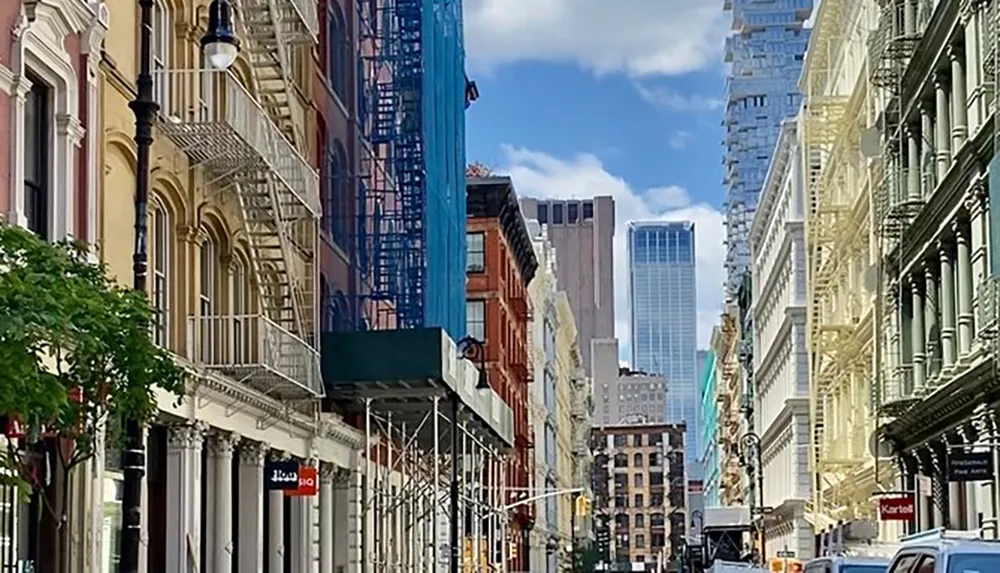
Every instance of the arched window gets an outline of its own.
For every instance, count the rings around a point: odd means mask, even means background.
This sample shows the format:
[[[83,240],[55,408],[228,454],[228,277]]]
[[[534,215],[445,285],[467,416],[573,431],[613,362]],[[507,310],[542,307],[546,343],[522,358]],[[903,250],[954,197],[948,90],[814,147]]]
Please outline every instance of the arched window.
[[[643,467],[644,459],[642,453],[636,453],[633,457],[633,467],[639,468]]]
[[[153,334],[154,341],[157,345],[167,347],[169,343],[169,332],[170,324],[169,315],[170,267],[171,248],[170,229],[170,217],[165,207],[159,199],[154,198],[149,216],[149,261],[152,272],[151,300],[155,314],[155,320]]]
[[[326,230],[333,241],[343,247],[348,245],[348,234],[350,215],[351,189],[351,177],[346,154],[343,146],[338,140],[332,140],[328,147],[327,160],[328,177],[325,192],[325,203],[324,216],[326,220]]]
[[[337,0],[328,0],[327,45],[327,77],[331,88],[345,105],[347,100],[348,50],[349,45],[344,17]]]
[[[634,516],[635,528],[641,529],[645,527],[645,515],[640,513]]]
[[[160,111],[166,116],[170,115],[169,98],[170,90],[166,79],[161,72],[165,72],[171,68],[174,27],[173,13],[163,0],[158,0],[153,3],[151,46],[152,65],[154,88],[154,98],[160,106]]]

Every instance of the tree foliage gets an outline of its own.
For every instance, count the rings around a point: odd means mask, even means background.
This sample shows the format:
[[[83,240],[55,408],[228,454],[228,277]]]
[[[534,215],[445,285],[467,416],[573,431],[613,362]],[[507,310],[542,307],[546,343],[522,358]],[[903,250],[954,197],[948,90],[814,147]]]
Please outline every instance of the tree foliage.
[[[145,295],[118,285],[108,275],[105,266],[89,262],[86,244],[78,242],[49,243],[24,230],[0,222],[0,413],[23,424],[26,446],[45,438],[56,442],[66,470],[94,454],[97,432],[105,428],[109,440],[115,440],[124,419],[132,418],[147,422],[156,412],[155,386],[179,397],[183,394],[185,374],[167,351],[155,345],[150,334],[155,314]],[[23,456],[12,447],[0,454],[0,468],[8,476],[26,477]]]

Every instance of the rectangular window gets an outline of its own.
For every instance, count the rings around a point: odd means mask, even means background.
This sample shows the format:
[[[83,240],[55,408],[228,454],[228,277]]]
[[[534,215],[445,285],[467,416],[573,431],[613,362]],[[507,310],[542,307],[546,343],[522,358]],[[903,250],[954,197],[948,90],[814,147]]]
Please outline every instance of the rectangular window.
[[[594,207],[592,201],[587,201],[583,203],[583,220],[585,221],[593,219],[594,215]]]
[[[572,224],[577,223],[579,216],[579,203],[569,203],[567,206],[567,223]]]
[[[467,300],[467,334],[479,341],[486,342],[485,307],[485,301],[481,300]]]
[[[163,2],[153,2],[151,37],[151,46],[152,66],[154,87],[153,92],[155,101],[160,105],[161,113],[168,117],[173,114],[169,106],[169,83],[163,75],[170,69],[171,59],[171,41],[174,29],[170,12]]]
[[[559,203],[552,204],[553,209],[552,218],[552,224],[563,224],[563,204]]]
[[[540,224],[548,224],[548,204],[540,203],[538,207],[537,217]]]
[[[480,232],[467,234],[467,272],[471,272],[480,273],[485,271],[485,254],[484,233]]]
[[[214,304],[215,270],[217,266],[214,244],[206,237],[200,248],[200,286],[199,301],[202,343],[202,360],[208,363],[215,363],[214,348],[216,320],[214,313]]]
[[[24,198],[24,206],[28,229],[45,239],[49,239],[49,192],[48,183],[49,137],[51,126],[50,87],[34,76],[27,76],[33,84],[25,102],[24,123],[24,171],[25,175]]]
[[[168,308],[168,282],[167,278],[168,270],[169,244],[168,239],[169,235],[167,215],[165,209],[158,203],[153,209],[151,218],[152,236],[152,249],[153,285],[152,300],[156,314],[156,321],[154,333],[154,342],[160,346],[167,346],[168,342],[169,317]]]

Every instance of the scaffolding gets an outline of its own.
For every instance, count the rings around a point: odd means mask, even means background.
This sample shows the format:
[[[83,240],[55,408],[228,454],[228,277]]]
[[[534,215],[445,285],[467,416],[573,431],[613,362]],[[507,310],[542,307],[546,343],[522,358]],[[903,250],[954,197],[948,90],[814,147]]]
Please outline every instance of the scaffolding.
[[[458,534],[462,571],[498,571],[508,557],[507,507],[522,493],[506,488],[507,457],[500,446],[476,422],[475,417],[456,400],[434,395],[418,401],[407,400],[408,408],[403,408],[396,397],[363,398],[366,430],[361,511],[365,531],[361,557],[364,571],[380,572],[417,571],[432,573],[446,568],[452,556],[452,483],[458,488]]]
[[[868,42],[869,56],[883,49],[879,31],[871,33],[870,26],[876,2],[849,3],[844,0],[825,0],[818,10],[802,80],[807,102],[801,120],[807,209],[805,222],[809,278],[808,323],[811,380],[810,409],[812,436],[810,463],[815,480],[808,518],[820,529],[839,519],[871,517],[870,491],[850,491],[843,486],[860,481],[870,457],[867,452],[869,433],[874,430],[874,415],[866,405],[873,386],[873,296],[866,277],[871,269],[869,171],[861,152],[866,123],[871,122],[875,112],[867,81],[877,83],[886,73],[879,56],[869,59],[869,76],[855,77],[847,60]]]
[[[292,58],[295,52],[311,50],[317,40],[318,24],[315,3],[304,0],[240,0],[235,3],[246,66],[234,67],[242,72],[200,68],[153,71],[154,89],[159,107],[157,130],[180,147],[206,184],[233,195],[242,217],[251,273],[257,290],[256,301],[242,301],[241,308],[219,309],[207,298],[187,322],[187,356],[200,365],[241,381],[272,397],[313,406],[323,392],[316,342],[317,241],[320,211],[318,174],[303,157],[304,108],[293,98]]]
[[[461,0],[357,0],[356,9],[360,19],[359,52],[358,128],[361,145],[361,167],[352,248],[357,249],[356,269],[362,283],[355,296],[370,328],[413,328],[442,325],[455,340],[465,335],[464,276],[465,199],[464,114],[466,97]]]

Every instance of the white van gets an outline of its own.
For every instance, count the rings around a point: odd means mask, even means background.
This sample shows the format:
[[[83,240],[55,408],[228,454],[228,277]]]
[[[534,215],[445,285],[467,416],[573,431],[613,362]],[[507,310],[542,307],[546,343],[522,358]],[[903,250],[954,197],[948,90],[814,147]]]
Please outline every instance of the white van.
[[[889,558],[864,557],[826,556],[810,560],[804,567],[804,573],[886,573],[891,562]]]

